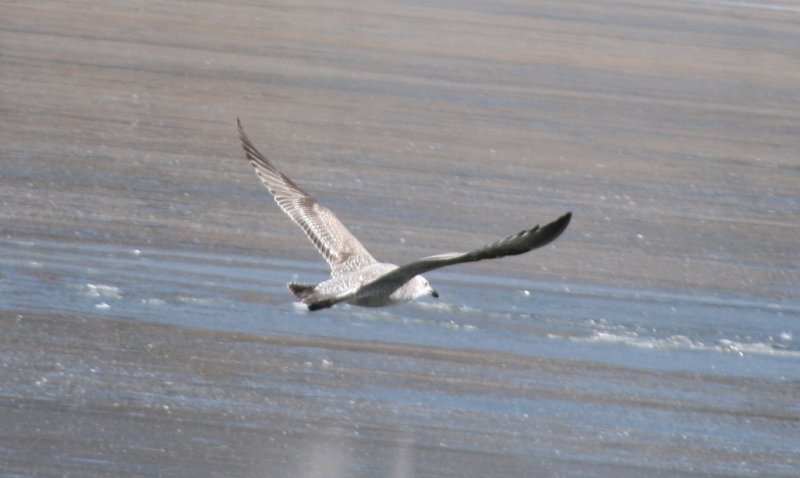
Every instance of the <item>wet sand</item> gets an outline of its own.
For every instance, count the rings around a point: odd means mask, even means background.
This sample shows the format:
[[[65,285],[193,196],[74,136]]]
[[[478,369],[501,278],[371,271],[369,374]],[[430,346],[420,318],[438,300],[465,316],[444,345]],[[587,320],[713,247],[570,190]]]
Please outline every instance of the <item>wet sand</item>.
[[[800,162],[800,10],[789,2],[471,3],[230,2],[24,2],[3,4],[0,47],[0,476],[798,476],[800,443],[800,268]],[[573,224],[557,243],[527,256],[438,271],[429,277],[443,299],[384,311],[339,308],[311,316],[293,306],[284,283],[323,279],[328,271],[309,243],[270,200],[243,158],[234,129],[238,116],[255,143],[282,169],[335,211],[377,258],[399,263],[434,253],[467,249],[573,210]]]

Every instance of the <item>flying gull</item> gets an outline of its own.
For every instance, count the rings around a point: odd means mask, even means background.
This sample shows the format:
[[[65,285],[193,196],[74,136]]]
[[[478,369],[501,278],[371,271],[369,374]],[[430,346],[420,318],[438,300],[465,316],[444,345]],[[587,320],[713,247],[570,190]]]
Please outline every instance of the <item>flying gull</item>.
[[[331,279],[316,284],[288,283],[289,290],[311,310],[327,308],[341,302],[359,306],[378,307],[414,300],[423,296],[438,297],[438,293],[421,274],[445,266],[521,254],[546,245],[558,237],[566,228],[572,216],[569,212],[543,227],[536,226],[469,252],[452,252],[426,257],[401,266],[377,261],[330,210],[320,204],[293,181],[275,168],[271,162],[258,151],[243,131],[241,123],[237,118],[238,132],[242,146],[257,175],[273,196],[279,206],[305,233],[331,267]]]

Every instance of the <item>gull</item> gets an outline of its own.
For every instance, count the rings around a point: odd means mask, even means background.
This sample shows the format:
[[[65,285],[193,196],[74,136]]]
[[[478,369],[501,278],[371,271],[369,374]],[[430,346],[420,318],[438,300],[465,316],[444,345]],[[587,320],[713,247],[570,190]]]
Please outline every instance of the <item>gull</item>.
[[[414,300],[424,296],[439,297],[438,293],[421,274],[432,270],[451,265],[522,254],[543,246],[554,240],[565,230],[571,219],[571,212],[542,227],[536,226],[469,252],[451,252],[426,257],[401,266],[377,261],[328,208],[323,206],[287,176],[279,171],[264,155],[260,153],[246,135],[238,118],[237,121],[238,135],[247,158],[255,169],[256,174],[272,195],[278,205],[305,233],[331,268],[331,279],[315,284],[289,282],[288,289],[312,311],[331,307],[339,303],[368,307],[381,307]]]

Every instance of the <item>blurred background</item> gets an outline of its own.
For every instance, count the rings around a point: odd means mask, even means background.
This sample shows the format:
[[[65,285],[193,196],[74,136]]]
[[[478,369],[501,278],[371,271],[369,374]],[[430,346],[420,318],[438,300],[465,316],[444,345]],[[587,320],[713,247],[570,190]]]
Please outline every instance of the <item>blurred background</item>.
[[[693,476],[797,476],[800,472],[800,185],[800,9],[795,2],[681,1],[586,2],[460,1],[422,2],[130,1],[0,2],[0,437],[0,476]],[[285,283],[325,280],[329,269],[300,230],[278,209],[245,160],[236,135],[235,118],[273,163],[332,210],[380,261],[401,263],[439,252],[470,249],[573,211],[572,225],[555,244],[526,255],[439,270],[427,275],[442,297],[387,309],[336,308],[312,314],[295,305]]]

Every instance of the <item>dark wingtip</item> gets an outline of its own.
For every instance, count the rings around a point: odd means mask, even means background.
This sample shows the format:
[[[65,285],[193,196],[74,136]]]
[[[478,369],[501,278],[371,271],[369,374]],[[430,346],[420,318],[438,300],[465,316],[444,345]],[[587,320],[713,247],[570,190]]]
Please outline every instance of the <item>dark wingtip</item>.
[[[557,237],[566,229],[570,222],[572,217],[572,212],[568,212],[562,216],[551,224],[553,227],[553,240]]]
[[[557,222],[562,222],[563,220],[563,226],[566,227],[569,223],[570,222],[572,217],[572,213],[571,212],[567,212],[567,213],[557,220]]]
[[[254,161],[261,162],[268,162],[252,143],[249,138],[245,133],[243,127],[239,118],[237,116],[237,127],[240,143],[245,153],[247,159],[251,161],[252,164]]]
[[[540,237],[540,241],[536,247],[541,247],[555,240],[562,234],[569,224],[573,213],[568,212],[559,218],[551,223],[547,224],[537,231],[537,235]]]
[[[240,141],[245,142],[247,141],[247,137],[244,132],[242,124],[239,118],[237,116],[236,121],[237,130],[240,138]]]

